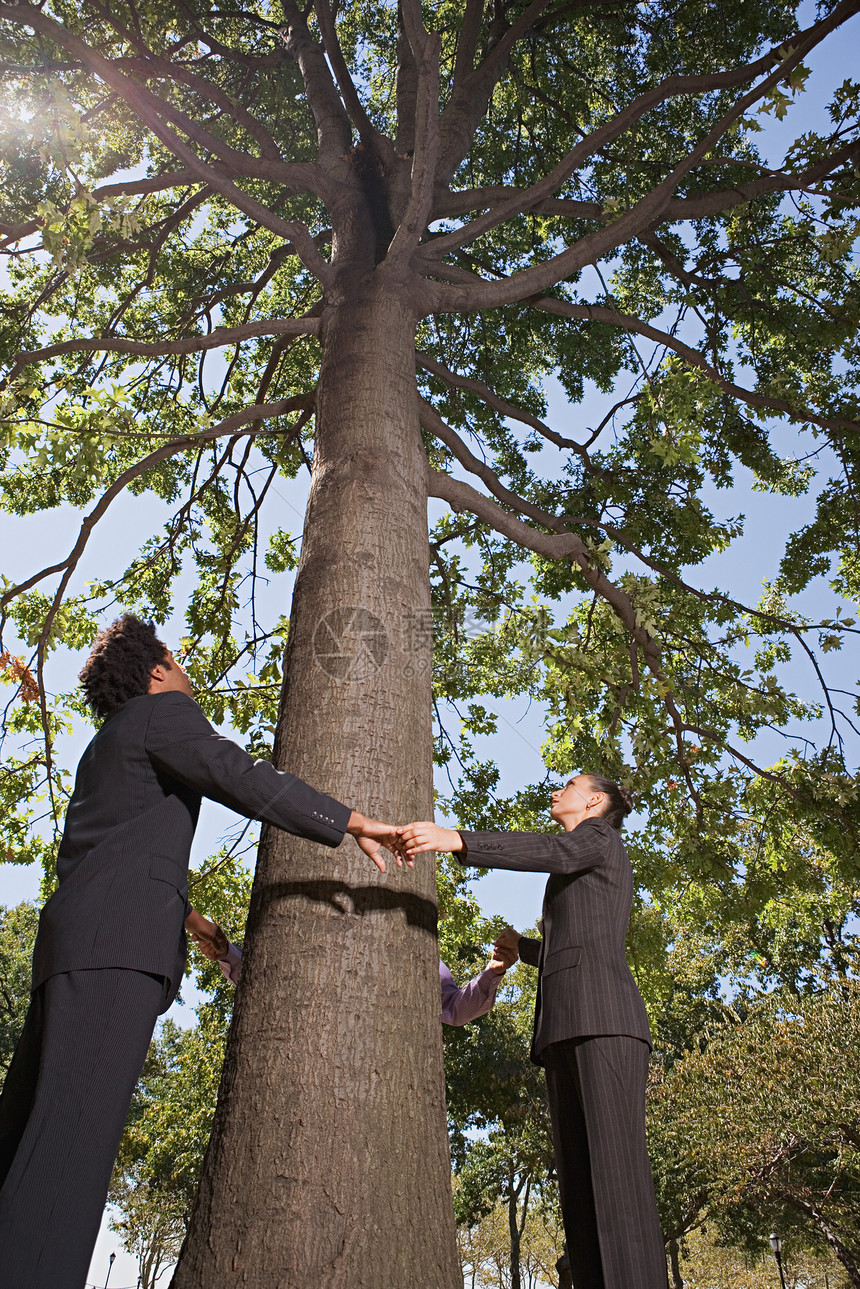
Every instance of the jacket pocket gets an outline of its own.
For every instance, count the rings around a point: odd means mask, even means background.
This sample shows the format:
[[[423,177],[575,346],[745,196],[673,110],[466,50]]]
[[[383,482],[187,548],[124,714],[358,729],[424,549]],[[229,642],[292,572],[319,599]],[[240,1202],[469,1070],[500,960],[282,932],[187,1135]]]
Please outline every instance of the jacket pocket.
[[[161,855],[153,855],[150,860],[149,875],[153,879],[167,883],[184,896],[186,892],[188,879],[187,868],[183,863],[169,856]]]
[[[556,950],[547,955],[542,972],[543,978],[558,971],[573,968],[579,965],[582,953],[581,946],[572,946]]]

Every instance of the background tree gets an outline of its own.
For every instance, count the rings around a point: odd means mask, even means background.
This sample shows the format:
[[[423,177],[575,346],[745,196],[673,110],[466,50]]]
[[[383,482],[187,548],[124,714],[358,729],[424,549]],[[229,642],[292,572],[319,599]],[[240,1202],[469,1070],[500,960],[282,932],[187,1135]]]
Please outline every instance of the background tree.
[[[708,1227],[718,1235],[720,1244],[732,1246],[751,1261],[767,1250],[768,1231],[778,1229],[798,1257],[804,1251],[838,1264],[845,1282],[853,1286],[860,1280],[857,1217],[860,1086],[852,1053],[860,1014],[857,978],[833,980],[800,996],[782,989],[752,1000],[737,999],[721,1022],[699,1036],[701,1046],[657,1073],[650,1097],[651,1142],[667,1232],[676,1247],[670,1249],[674,1284],[683,1287],[681,1250],[688,1233]]]
[[[11,909],[0,907],[0,1087],[5,1078],[27,1011],[32,973],[32,953],[38,922],[38,913],[31,904],[23,903]]]
[[[838,695],[821,691],[828,727],[819,752],[758,759],[755,734],[818,713],[791,693],[779,670],[793,650],[824,680],[819,655],[856,630],[849,616],[808,617],[792,597],[828,569],[840,594],[856,594],[856,570],[857,86],[833,87],[830,125],[766,156],[755,146],[761,113],[784,116],[821,42],[849,39],[858,4],[841,0],[800,31],[791,4],[662,0],[634,7],[599,0],[438,3],[209,6],[59,1],[0,5],[6,95],[2,246],[11,263],[4,307],[6,506],[20,515],[67,500],[87,511],[69,554],[3,590],[4,627],[32,650],[40,701],[16,710],[12,735],[44,741],[12,750],[3,784],[12,857],[21,857],[28,802],[41,782],[57,814],[67,788],[51,752],[71,705],[49,697],[44,662],[57,645],[85,646],[98,608],[114,599],[165,619],[183,563],[196,570],[185,611],[192,673],[207,707],[295,772],[384,818],[431,812],[431,586],[448,629],[438,649],[440,699],[529,691],[551,714],[547,767],[593,766],[626,777],[651,811],[637,857],[642,884],[658,901],[733,875],[747,825],[768,838],[826,814],[839,873],[856,872],[857,798],[842,739],[851,723]],[[175,1284],[315,1285],[328,1276],[363,1284],[457,1283],[435,995],[434,891],[429,867],[379,884],[352,852],[336,858],[266,833],[250,910],[247,959],[200,1206]],[[746,606],[685,572],[731,543],[741,527],[712,513],[709,489],[727,486],[741,465],[772,493],[817,492],[817,511],[788,542],[782,567],[760,603]],[[71,581],[95,522],[125,489],[162,498],[171,516],[121,578],[78,590]],[[307,461],[313,434],[313,469],[285,661],[283,604],[261,624],[253,579],[263,530],[273,574],[296,564],[296,540],[276,522],[261,528],[263,506]],[[534,821],[539,792],[487,806],[495,775],[465,749],[452,801],[464,820]],[[594,426],[549,424],[542,384],[552,375],[574,408],[593,384],[609,405]],[[492,714],[475,702],[463,712],[467,740],[493,728]],[[464,642],[464,621],[496,625]],[[242,598],[250,603],[248,632],[235,629]],[[419,1155],[424,1185],[415,1191],[410,1160]],[[23,690],[27,658],[6,677]],[[426,495],[437,517],[428,547]]]

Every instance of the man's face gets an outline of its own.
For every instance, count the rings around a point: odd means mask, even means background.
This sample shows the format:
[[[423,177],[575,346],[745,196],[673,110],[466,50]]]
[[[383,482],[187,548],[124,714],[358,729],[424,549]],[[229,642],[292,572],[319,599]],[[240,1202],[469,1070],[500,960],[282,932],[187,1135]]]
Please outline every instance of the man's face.
[[[170,650],[165,649],[165,664],[154,667],[151,673],[149,693],[178,691],[193,697],[193,691],[189,677],[181,665],[175,658]]]

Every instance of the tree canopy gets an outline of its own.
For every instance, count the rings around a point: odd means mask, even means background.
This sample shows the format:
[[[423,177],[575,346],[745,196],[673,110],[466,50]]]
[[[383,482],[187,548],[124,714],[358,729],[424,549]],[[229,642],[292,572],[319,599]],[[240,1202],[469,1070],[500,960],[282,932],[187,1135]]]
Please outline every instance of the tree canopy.
[[[295,567],[297,536],[269,519],[267,551],[256,538],[276,478],[302,470],[312,440],[320,313],[348,265],[407,287],[417,303],[416,372],[430,493],[447,504],[431,536],[439,704],[483,693],[539,695],[551,714],[548,765],[599,765],[624,775],[650,808],[654,836],[671,836],[684,871],[710,877],[731,864],[738,814],[775,815],[790,829],[829,802],[836,832],[855,838],[855,790],[841,753],[852,715],[826,687],[797,698],[780,678],[780,663],[797,653],[822,677],[821,655],[855,630],[851,619],[810,620],[792,599],[823,572],[847,599],[856,593],[856,85],[833,86],[830,131],[805,133],[777,158],[756,147],[764,112],[784,116],[809,76],[803,60],[854,16],[855,4],[826,5],[818,22],[798,33],[791,5],[535,3],[455,6],[246,6],[228,13],[182,5],[16,5],[0,7],[6,76],[2,248],[10,265],[3,308],[5,507],[21,515],[68,503],[88,512],[79,537],[56,565],[3,590],[4,612],[41,667],[56,645],[82,646],[111,597],[163,619],[183,565],[196,571],[184,610],[194,677],[212,713],[247,733],[273,725],[285,617],[254,613],[254,581]],[[754,604],[695,581],[696,564],[731,545],[744,521],[717,519],[713,504],[744,466],[764,492],[815,497],[814,516],[788,538],[781,568]],[[99,515],[126,490],[152,490],[173,512],[126,572],[67,595],[71,576]],[[798,724],[823,710],[827,727],[815,753],[799,738],[775,766],[747,746],[762,729]],[[6,797],[30,798],[44,768],[29,760],[6,783]],[[602,422],[585,425],[576,409],[590,387],[609,394]],[[545,420],[550,376],[569,405],[556,429]],[[492,729],[492,718],[474,703],[461,713],[467,732]],[[471,765],[468,787],[492,787],[492,769]],[[12,856],[35,853],[16,828]],[[42,699],[47,729],[61,720]],[[464,620],[487,628],[463,639]]]

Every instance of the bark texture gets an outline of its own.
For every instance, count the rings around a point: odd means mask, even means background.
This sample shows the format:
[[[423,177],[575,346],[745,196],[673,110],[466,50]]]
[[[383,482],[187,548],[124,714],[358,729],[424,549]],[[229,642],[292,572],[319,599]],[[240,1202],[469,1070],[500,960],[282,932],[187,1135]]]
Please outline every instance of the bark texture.
[[[426,859],[404,874],[393,868],[382,878],[349,837],[336,852],[270,829],[263,838],[252,900],[245,959],[214,1130],[191,1231],[173,1282],[176,1289],[311,1289],[347,1285],[352,1289],[451,1289],[460,1284],[450,1191],[439,1009],[434,866]],[[395,821],[432,815],[429,585],[425,477],[414,377],[415,316],[408,301],[364,275],[342,282],[322,320],[323,355],[312,488],[295,591],[275,762],[365,813]]]

